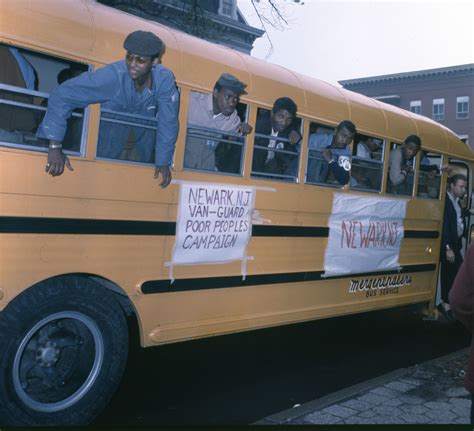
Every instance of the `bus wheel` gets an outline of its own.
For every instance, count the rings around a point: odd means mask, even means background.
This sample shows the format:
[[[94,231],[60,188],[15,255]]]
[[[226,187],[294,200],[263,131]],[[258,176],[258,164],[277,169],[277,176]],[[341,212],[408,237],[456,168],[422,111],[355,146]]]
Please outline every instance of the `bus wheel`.
[[[100,413],[115,391],[120,381],[126,362],[128,350],[128,328],[122,308],[112,294],[95,283],[85,278],[68,276],[41,283],[24,292],[12,301],[0,314],[0,407],[0,425],[81,425],[89,423]]]

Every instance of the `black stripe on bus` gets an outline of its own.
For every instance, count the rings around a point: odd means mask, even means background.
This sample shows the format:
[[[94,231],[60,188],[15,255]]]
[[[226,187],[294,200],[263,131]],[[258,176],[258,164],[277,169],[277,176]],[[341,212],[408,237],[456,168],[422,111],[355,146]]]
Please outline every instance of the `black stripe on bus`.
[[[89,234],[112,235],[175,235],[176,223],[172,222],[139,221],[121,220],[85,219],[51,218],[29,217],[0,217],[0,233],[23,233],[46,234]]]
[[[304,272],[275,274],[251,275],[246,276],[245,280],[240,276],[213,277],[201,278],[183,279],[175,280],[172,284],[169,279],[165,280],[156,280],[143,283],[141,289],[144,294],[165,293],[225,288],[250,286],[315,281],[330,280],[346,278],[384,276],[386,275],[421,272],[434,271],[437,266],[434,264],[422,264],[403,267],[399,270],[388,271],[372,273],[352,274],[323,278],[323,271]]]
[[[404,238],[408,238],[413,239],[417,238],[430,239],[436,239],[440,236],[438,231],[432,231],[412,230],[405,230],[404,234]]]
[[[0,233],[50,234],[90,234],[113,235],[152,235],[171,236],[175,235],[176,226],[175,222],[120,220],[86,219],[28,217],[6,217],[0,217]],[[252,225],[252,236],[259,237],[297,237],[328,238],[329,227],[288,226],[266,225]],[[440,234],[436,231],[425,231],[405,230],[405,238],[438,238]]]

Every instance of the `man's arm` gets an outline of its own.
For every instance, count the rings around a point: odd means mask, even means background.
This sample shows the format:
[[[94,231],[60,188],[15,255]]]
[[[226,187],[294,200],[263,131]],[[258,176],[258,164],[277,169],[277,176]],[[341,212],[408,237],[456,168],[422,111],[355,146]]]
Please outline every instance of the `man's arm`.
[[[158,171],[166,171],[168,166],[168,173],[170,174],[169,168],[172,162],[178,133],[179,94],[177,89],[175,80],[173,74],[167,69],[162,67],[159,74],[154,74],[154,78],[158,76],[161,83],[158,92],[158,96],[157,129],[155,145],[155,164]],[[166,184],[162,181],[161,185],[166,188]],[[161,172],[154,172],[159,174]]]
[[[404,182],[406,178],[406,172],[402,170],[402,151],[396,151],[392,150],[390,154],[389,167],[389,179],[393,185],[398,185]]]
[[[349,182],[350,178],[351,161],[349,156],[343,155],[336,155],[335,158],[329,148],[322,148],[321,152],[324,158],[328,164],[331,171],[336,180],[342,185],[345,185]]]
[[[337,161],[333,161],[328,164],[335,178],[341,185],[345,185],[349,182],[350,176],[350,161],[349,157],[345,156],[339,156]]]
[[[444,210],[442,231],[441,246],[441,257],[446,259],[449,263],[453,263],[455,259],[454,248],[454,243],[452,239],[457,237],[456,213],[448,196],[446,195],[445,209]],[[453,216],[454,218],[454,224],[453,221]]]
[[[295,159],[298,153],[298,147],[296,146],[301,139],[301,136],[298,130],[294,129],[290,129],[288,132],[283,134],[282,137],[288,138],[289,142],[284,142],[283,149],[290,152],[294,153],[294,155],[283,153],[275,152],[275,157],[282,171],[285,172],[289,166]]]
[[[118,77],[117,73],[114,69],[113,65],[109,65],[95,72],[90,72],[84,73],[63,83],[54,90],[49,97],[47,113],[39,127],[37,133],[38,137],[50,140],[50,147],[48,153],[48,161],[45,168],[46,172],[53,176],[58,176],[62,174],[65,166],[70,170],[73,170],[70,162],[67,156],[63,153],[61,143],[66,132],[68,118],[70,117],[73,110],[79,108],[84,108],[90,104],[103,102],[116,93],[116,88],[118,84]]]
[[[38,129],[37,135],[38,137],[61,142],[63,140],[67,126],[67,121],[74,109],[80,108],[84,108],[93,103],[102,103],[115,95],[117,86],[119,85],[118,74],[113,65],[109,65],[94,72],[86,72],[76,77],[66,81],[55,89],[50,95],[48,102],[48,108],[45,116]]]

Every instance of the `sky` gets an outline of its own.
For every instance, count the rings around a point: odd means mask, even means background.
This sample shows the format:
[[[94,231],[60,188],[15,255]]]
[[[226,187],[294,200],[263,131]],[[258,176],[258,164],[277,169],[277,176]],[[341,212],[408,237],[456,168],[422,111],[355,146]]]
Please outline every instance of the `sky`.
[[[275,0],[289,24],[278,29],[265,25],[273,45],[273,53],[268,39],[264,36],[255,41],[251,55],[296,71],[335,84],[341,80],[474,63],[474,0],[400,0],[396,1],[376,0],[369,1],[355,0],[300,0],[300,5],[287,0]],[[237,0],[238,7],[250,25],[262,28],[250,0]],[[266,16],[270,16],[267,0],[260,0],[257,7],[264,8]]]

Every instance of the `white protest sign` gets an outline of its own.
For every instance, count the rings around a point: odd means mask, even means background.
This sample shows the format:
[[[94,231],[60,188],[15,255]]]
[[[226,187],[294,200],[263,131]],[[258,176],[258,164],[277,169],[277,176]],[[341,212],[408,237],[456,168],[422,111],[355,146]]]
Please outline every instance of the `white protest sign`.
[[[404,235],[403,220],[406,213],[406,200],[375,197],[364,197],[339,193],[334,194],[332,213],[329,220],[329,237],[324,262],[325,276],[391,270],[399,268],[399,257],[401,241]]]
[[[182,182],[180,192],[178,219],[176,229],[176,236],[171,265],[209,263],[224,263],[236,260],[246,259],[246,247],[251,236],[252,226],[251,218],[255,199],[255,188],[218,184],[194,183]]]

